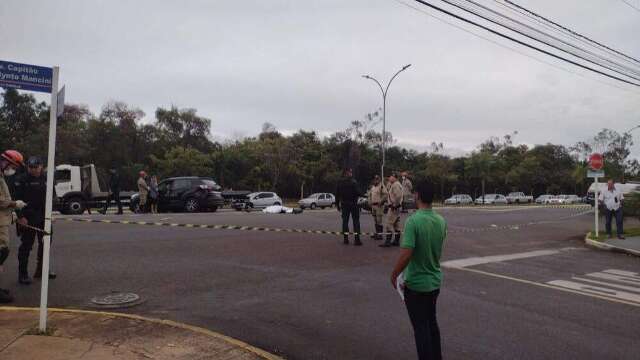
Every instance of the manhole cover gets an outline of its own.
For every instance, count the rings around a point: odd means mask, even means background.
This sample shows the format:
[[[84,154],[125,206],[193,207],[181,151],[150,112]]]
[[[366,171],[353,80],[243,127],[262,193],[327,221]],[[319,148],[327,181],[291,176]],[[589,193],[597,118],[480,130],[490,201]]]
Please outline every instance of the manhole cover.
[[[137,305],[142,302],[142,298],[138,295],[134,293],[120,292],[113,292],[106,295],[98,296],[94,297],[90,300],[92,305],[100,307],[111,308],[128,307]]]

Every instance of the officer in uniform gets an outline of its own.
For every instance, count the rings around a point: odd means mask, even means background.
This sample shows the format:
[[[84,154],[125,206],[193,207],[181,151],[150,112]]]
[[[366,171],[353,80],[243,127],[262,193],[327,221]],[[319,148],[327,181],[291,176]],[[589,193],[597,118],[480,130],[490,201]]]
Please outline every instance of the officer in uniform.
[[[384,185],[381,183],[380,176],[376,175],[373,180],[370,188],[367,194],[368,196],[368,203],[370,206],[372,215],[374,219],[375,229],[375,234],[373,237],[374,240],[382,240],[383,224],[384,206],[387,201],[388,197],[387,191]]]
[[[149,187],[145,179],[146,177],[146,172],[140,170],[139,174],[139,178],[137,182],[138,189],[139,193],[139,212],[146,213],[148,208],[148,203],[147,205],[148,199]]]
[[[12,212],[16,209],[23,209],[27,204],[21,200],[13,201],[7,184],[5,180],[5,176],[13,176],[18,168],[23,165],[23,155],[14,150],[7,150],[0,155],[0,274],[3,270],[3,265],[9,254],[9,227],[12,222]],[[13,299],[8,290],[0,289],[0,303],[11,303]]]
[[[348,168],[344,170],[344,176],[338,183],[336,194],[336,205],[342,216],[342,231],[344,234],[344,244],[349,245],[349,237],[347,233],[349,232],[349,217],[352,218],[355,236],[354,246],[359,246],[363,245],[360,239],[360,219],[359,221],[360,210],[357,203],[358,202],[358,198],[361,194],[357,182],[353,177],[352,169]]]
[[[115,200],[118,210],[117,215],[122,215],[123,213],[122,205],[120,197],[120,178],[119,174],[116,169],[110,169],[109,190],[109,194],[105,204],[104,210],[100,211],[102,214],[106,214],[112,200]]]
[[[43,162],[41,158],[33,156],[28,159],[27,164],[27,173],[18,178],[15,185],[15,197],[29,204],[25,209],[16,211],[18,218],[18,228],[21,239],[21,244],[18,250],[19,274],[19,283],[25,285],[29,285],[32,281],[28,274],[28,260],[36,238],[37,236],[38,242],[37,265],[33,278],[41,278],[42,274],[43,251],[44,245],[43,240],[44,232],[32,228],[44,229],[45,217],[46,187],[47,178],[43,169]],[[48,278],[53,279],[57,276],[51,271]],[[26,224],[31,228],[25,227]]]
[[[388,194],[389,208],[387,214],[387,219],[386,238],[385,243],[380,245],[382,247],[399,246],[401,231],[400,218],[403,199],[403,188],[400,182],[398,182],[396,173],[392,173],[389,177],[389,187]]]
[[[406,171],[401,173],[402,180],[401,183],[403,190],[403,203],[402,207],[403,211],[407,211],[409,207],[409,203],[414,203],[413,194],[413,186],[411,181],[408,176],[408,174]]]

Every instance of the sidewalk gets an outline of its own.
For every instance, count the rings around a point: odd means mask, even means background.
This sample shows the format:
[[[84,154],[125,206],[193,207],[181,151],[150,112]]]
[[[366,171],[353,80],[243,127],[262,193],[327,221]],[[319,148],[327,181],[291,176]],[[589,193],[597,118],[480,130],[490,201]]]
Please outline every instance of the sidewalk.
[[[163,320],[149,319],[133,315],[73,310],[51,309],[49,315],[49,325],[53,332],[51,336],[29,335],[38,328],[38,309],[31,309],[8,307],[0,307],[0,360],[35,360],[39,359],[54,360],[86,359],[97,360],[180,359],[261,360],[281,360],[281,358],[239,341],[205,329]]]
[[[607,239],[603,241],[599,241],[595,240],[589,238],[589,234],[585,239],[585,243],[589,246],[601,249],[618,252],[625,253],[631,255],[640,256],[640,236],[632,236],[622,240],[615,238],[611,239]]]

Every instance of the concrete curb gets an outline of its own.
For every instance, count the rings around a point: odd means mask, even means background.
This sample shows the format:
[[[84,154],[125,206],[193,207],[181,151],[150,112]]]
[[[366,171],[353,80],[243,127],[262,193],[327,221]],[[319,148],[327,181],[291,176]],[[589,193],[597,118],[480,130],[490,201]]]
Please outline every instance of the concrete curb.
[[[234,346],[252,353],[266,360],[284,360],[284,358],[280,357],[236,339],[204,328],[168,320],[158,319],[145,317],[138,315],[120,313],[72,309],[50,308],[47,311],[54,313],[68,313],[85,314],[125,318],[130,319],[144,321],[156,324],[163,325],[190,331],[224,341]],[[29,311],[38,312],[39,308],[4,306],[0,306],[0,311]]]
[[[589,236],[589,232],[585,237],[585,244],[590,247],[598,249],[627,254],[640,257],[640,251],[617,246],[594,240],[590,239]]]

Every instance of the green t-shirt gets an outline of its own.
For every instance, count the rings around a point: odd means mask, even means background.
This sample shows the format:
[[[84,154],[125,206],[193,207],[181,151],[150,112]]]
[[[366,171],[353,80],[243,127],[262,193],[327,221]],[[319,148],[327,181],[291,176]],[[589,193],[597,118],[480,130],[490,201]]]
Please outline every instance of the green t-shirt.
[[[432,210],[421,209],[415,212],[405,223],[401,248],[413,249],[412,257],[404,272],[405,285],[412,290],[420,292],[429,292],[440,288],[442,277],[442,273],[440,267],[440,258],[442,253],[442,249],[447,230],[446,222],[443,217]]]

